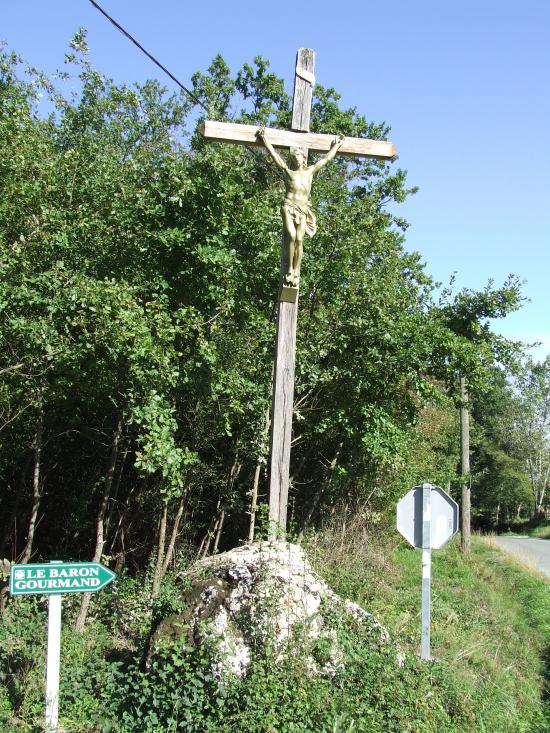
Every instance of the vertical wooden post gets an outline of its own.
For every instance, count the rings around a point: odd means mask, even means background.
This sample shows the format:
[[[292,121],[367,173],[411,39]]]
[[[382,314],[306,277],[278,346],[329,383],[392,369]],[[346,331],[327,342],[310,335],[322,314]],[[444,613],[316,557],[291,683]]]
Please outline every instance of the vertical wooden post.
[[[470,553],[471,541],[471,500],[470,477],[470,456],[469,433],[469,419],[468,396],[466,381],[465,376],[460,376],[460,395],[461,399],[460,418],[461,440],[461,465],[462,487],[462,519],[461,548],[464,554]]]
[[[283,276],[286,270],[286,254],[282,246],[281,273],[276,340],[271,428],[269,503],[270,540],[284,537],[286,531],[292,431],[297,314],[298,310],[298,293],[291,290],[298,290],[283,287]],[[309,126],[314,76],[315,52],[310,49],[299,49],[297,54],[293,105],[292,130],[309,132]],[[307,157],[307,149],[303,150]]]

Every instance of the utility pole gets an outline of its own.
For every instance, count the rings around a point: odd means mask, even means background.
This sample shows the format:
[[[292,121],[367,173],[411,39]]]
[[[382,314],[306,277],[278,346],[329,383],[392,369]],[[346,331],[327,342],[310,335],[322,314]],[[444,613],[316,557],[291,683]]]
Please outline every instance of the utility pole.
[[[470,462],[469,411],[467,385],[465,376],[460,375],[460,396],[461,400],[460,415],[461,457],[462,499],[462,507],[461,546],[463,554],[469,554],[471,547],[471,495]]]

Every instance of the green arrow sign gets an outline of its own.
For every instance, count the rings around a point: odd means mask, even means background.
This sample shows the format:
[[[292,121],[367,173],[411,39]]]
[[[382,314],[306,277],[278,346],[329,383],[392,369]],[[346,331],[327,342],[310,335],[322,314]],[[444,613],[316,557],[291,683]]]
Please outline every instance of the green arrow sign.
[[[15,595],[44,594],[60,594],[99,591],[115,579],[117,574],[97,562],[81,563],[71,563],[53,562],[48,564],[32,564],[12,565],[10,575],[10,594]]]

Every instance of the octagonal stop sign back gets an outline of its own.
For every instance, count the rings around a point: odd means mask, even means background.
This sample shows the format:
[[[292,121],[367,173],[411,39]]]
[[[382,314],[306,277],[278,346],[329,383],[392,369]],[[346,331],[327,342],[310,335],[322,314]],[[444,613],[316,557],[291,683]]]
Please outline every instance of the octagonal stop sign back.
[[[459,515],[458,505],[442,488],[435,486],[431,486],[430,544],[430,549],[438,549],[444,546],[454,535],[458,531]],[[397,503],[397,529],[408,542],[415,548],[422,548],[423,516],[423,486],[415,486]]]

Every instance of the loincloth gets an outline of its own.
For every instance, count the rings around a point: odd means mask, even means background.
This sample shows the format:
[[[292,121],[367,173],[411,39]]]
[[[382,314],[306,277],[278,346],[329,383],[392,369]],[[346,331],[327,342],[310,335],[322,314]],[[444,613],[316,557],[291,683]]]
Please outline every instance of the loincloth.
[[[285,199],[282,208],[283,211],[291,215],[296,226],[302,224],[305,217],[305,230],[308,236],[313,237],[317,230],[316,218],[309,204],[298,204]]]

